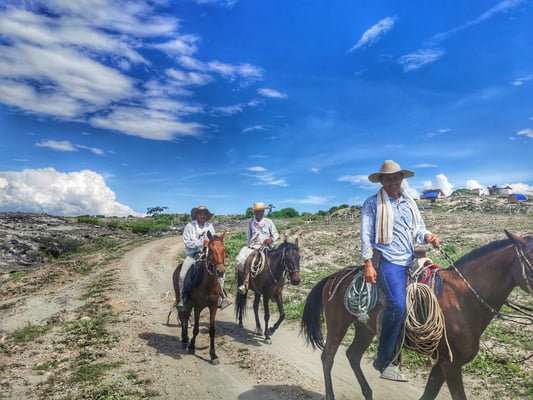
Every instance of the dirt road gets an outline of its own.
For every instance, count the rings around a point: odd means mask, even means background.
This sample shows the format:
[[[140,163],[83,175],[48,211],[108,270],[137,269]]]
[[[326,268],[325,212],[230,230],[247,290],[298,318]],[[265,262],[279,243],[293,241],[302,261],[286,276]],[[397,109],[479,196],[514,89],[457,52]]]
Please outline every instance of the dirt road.
[[[181,346],[176,311],[171,315],[170,324],[166,324],[168,313],[174,300],[171,282],[171,275],[178,255],[183,252],[183,243],[175,236],[149,242],[139,246],[103,269],[117,277],[112,291],[106,294],[111,305],[120,317],[110,328],[119,339],[100,361],[118,366],[111,370],[110,380],[119,380],[125,391],[131,393],[141,385],[149,390],[149,397],[155,399],[248,400],[306,399],[315,400],[324,398],[322,370],[319,351],[313,351],[299,335],[299,325],[285,321],[274,335],[272,344],[266,344],[253,333],[252,310],[248,314],[244,329],[239,329],[233,314],[233,305],[217,313],[217,331],[216,344],[220,365],[210,364],[207,326],[205,309],[195,355],[189,355]],[[29,324],[41,325],[52,318],[67,320],[75,317],[77,309],[83,304],[80,295],[93,278],[86,276],[40,292],[10,300],[17,305],[3,312],[0,331],[12,332]],[[39,391],[31,389],[37,384],[42,383],[53,376],[52,372],[38,373],[34,366],[47,363],[56,339],[52,338],[43,344],[40,340],[9,362],[17,367],[4,371],[1,398],[17,398],[40,399]],[[425,377],[412,375],[409,383],[397,383],[378,379],[378,373],[369,365],[364,365],[363,369],[374,391],[374,399],[410,400],[419,398],[423,391]],[[344,354],[344,349],[340,349],[333,370],[334,387],[337,399],[361,399],[362,394]],[[450,399],[448,389],[444,387],[438,399]],[[135,380],[124,379],[125,376],[136,376]]]
[[[175,312],[171,315],[170,325],[166,325],[167,315],[173,300],[173,296],[170,276],[178,254],[183,251],[182,244],[175,237],[153,241],[130,252],[120,263],[120,289],[115,300],[116,306],[131,315],[126,329],[121,329],[121,334],[125,336],[120,351],[132,352],[132,363],[138,363],[146,377],[152,380],[161,399],[265,399],[322,399],[324,394],[320,352],[307,347],[295,324],[284,323],[273,337],[273,343],[269,345],[253,334],[252,311],[248,316],[244,329],[239,329],[233,316],[233,305],[217,313],[217,332],[216,345],[221,364],[214,366],[209,363],[207,324],[203,324],[199,337],[196,355],[190,355],[180,347],[179,336]],[[418,399],[422,393],[423,382],[415,377],[408,383],[396,383],[379,379],[377,372],[369,366],[364,366],[364,371],[373,388],[376,399]],[[333,370],[335,392],[338,399],[350,399],[361,398],[360,390],[341,348]],[[444,388],[439,399],[449,399],[448,390]]]

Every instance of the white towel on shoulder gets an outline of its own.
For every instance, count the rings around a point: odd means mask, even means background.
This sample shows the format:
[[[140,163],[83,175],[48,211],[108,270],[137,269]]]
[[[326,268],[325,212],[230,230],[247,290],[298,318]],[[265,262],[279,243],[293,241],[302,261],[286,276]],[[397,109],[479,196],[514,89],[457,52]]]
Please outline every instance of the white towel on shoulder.
[[[389,244],[392,242],[393,234],[393,229],[394,219],[393,212],[389,197],[384,188],[381,188],[377,195],[376,221],[375,230],[375,242],[381,244]],[[420,215],[416,202],[404,190],[400,189],[400,193],[407,201],[412,211],[414,224],[413,229],[413,237],[415,237],[419,227]]]

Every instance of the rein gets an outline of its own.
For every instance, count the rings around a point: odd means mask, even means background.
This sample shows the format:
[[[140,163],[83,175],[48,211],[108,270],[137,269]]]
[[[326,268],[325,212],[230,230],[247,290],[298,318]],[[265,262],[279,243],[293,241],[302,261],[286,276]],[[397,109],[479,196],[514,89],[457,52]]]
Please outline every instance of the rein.
[[[529,314],[525,311],[533,311],[533,310],[528,308],[506,300],[505,304],[511,308],[525,315],[525,316],[501,313],[488,304],[470,284],[455,265],[455,261],[439,246],[437,248],[442,255],[451,263],[450,267],[453,268],[465,283],[470,290],[482,304],[496,316],[502,320],[506,320],[521,324],[528,325],[533,323],[533,314]],[[516,251],[518,260],[520,261],[520,265],[522,269],[522,273],[528,289],[532,292],[530,282],[527,276],[526,268],[533,269],[529,260],[522,251],[517,248],[517,246],[513,245]],[[528,322],[523,322],[524,318]]]

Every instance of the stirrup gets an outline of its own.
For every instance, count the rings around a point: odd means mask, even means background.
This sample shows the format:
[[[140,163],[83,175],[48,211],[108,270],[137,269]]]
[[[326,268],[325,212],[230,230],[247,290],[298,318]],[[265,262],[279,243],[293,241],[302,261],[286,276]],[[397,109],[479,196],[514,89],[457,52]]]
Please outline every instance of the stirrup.
[[[247,292],[246,284],[245,286],[244,284],[242,285],[238,288],[238,292],[241,294],[245,295]]]

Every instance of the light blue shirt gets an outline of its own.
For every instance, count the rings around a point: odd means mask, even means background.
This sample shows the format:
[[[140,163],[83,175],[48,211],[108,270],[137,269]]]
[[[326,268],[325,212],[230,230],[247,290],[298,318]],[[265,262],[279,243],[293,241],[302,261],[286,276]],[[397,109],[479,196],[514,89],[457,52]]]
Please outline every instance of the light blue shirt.
[[[424,236],[429,233],[421,217],[418,222],[418,231],[414,233],[414,225],[413,221],[414,215],[408,202],[402,196],[399,202],[390,197],[394,218],[393,227],[393,238],[391,243],[387,244],[380,244],[375,242],[375,228],[377,201],[377,194],[368,198],[363,204],[360,231],[361,243],[361,256],[364,260],[372,258],[373,250],[375,248],[381,252],[383,257],[391,263],[406,266],[411,265],[414,253],[414,241],[420,244],[426,244]]]
[[[187,256],[191,256],[195,253],[203,251],[203,240],[208,239],[207,232],[210,231],[212,235],[215,235],[215,230],[213,225],[206,221],[203,227],[199,227],[199,226],[196,220],[186,225],[182,236],[185,246],[185,253]]]

